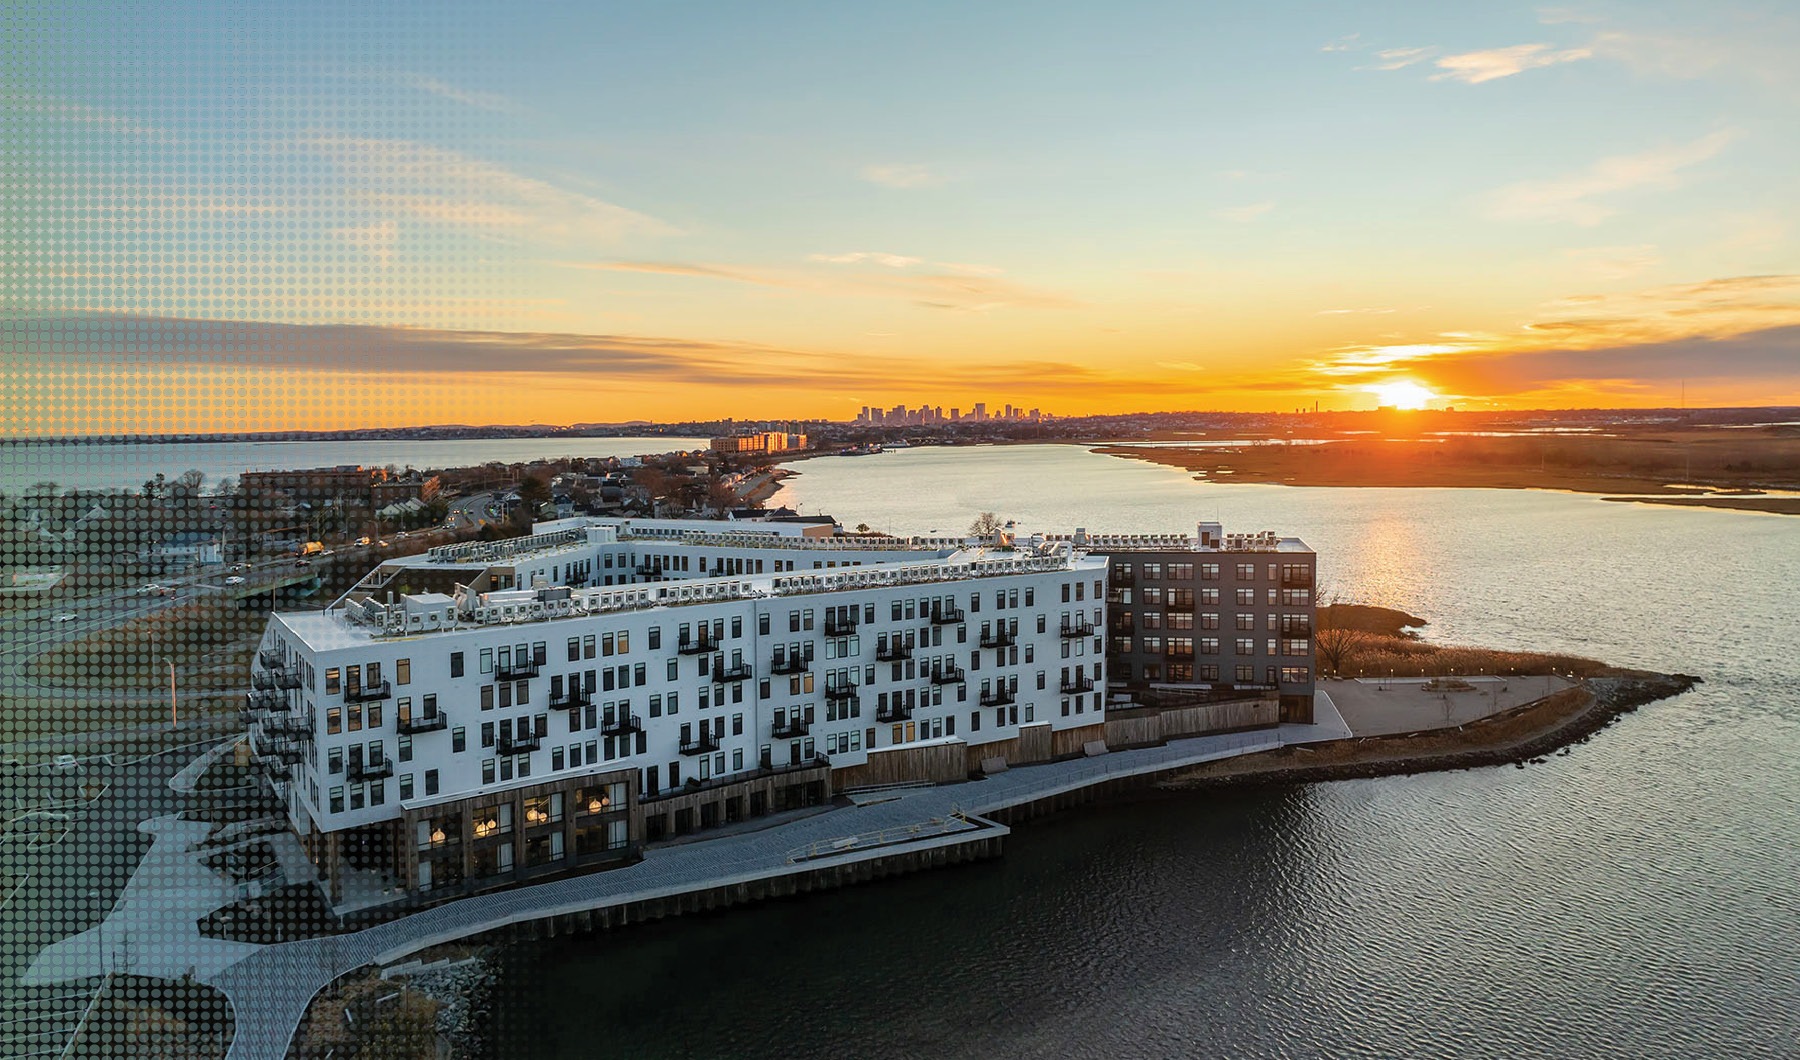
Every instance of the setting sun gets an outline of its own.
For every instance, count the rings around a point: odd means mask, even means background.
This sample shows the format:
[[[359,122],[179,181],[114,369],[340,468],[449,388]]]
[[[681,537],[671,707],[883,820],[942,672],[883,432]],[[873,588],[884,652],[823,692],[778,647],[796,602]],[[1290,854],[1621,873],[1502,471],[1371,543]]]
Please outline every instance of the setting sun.
[[[1368,387],[1368,392],[1376,395],[1380,404],[1407,410],[1416,410],[1425,408],[1430,401],[1438,396],[1429,389],[1408,379]]]

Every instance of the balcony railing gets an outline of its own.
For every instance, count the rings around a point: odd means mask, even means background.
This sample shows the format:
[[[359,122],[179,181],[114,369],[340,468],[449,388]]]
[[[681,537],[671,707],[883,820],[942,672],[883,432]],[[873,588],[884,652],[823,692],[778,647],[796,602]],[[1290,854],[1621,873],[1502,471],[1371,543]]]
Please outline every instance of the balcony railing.
[[[807,736],[810,731],[810,723],[801,716],[796,714],[772,726],[771,733],[771,738],[776,740],[801,738]]]
[[[887,662],[903,661],[913,657],[913,649],[903,644],[896,643],[879,647],[876,656],[878,661]]]
[[[984,707],[992,707],[1012,704],[1016,702],[1015,694],[1008,688],[1002,688],[982,692],[979,697],[980,705]]]
[[[299,674],[289,670],[275,671],[275,682],[277,688],[285,690],[294,690],[302,688],[302,682]]]
[[[281,651],[277,649],[266,649],[259,652],[257,658],[263,668],[269,670],[281,668],[283,661],[283,656]]]
[[[930,676],[931,683],[939,685],[962,683],[966,680],[966,672],[962,667],[955,665],[933,667]]]
[[[583,687],[571,687],[558,694],[554,694],[550,697],[549,704],[550,708],[576,710],[592,705],[594,701],[593,694],[589,692]]]
[[[771,666],[771,673],[779,675],[795,675],[804,673],[810,669],[810,661],[799,655],[779,656],[775,658]]]
[[[277,687],[274,673],[269,671],[253,671],[251,677],[253,690],[272,691]]]
[[[639,716],[631,712],[621,712],[609,720],[603,720],[601,730],[604,735],[611,736],[616,736],[639,732],[643,732],[643,724]]]
[[[679,753],[685,756],[696,756],[714,753],[720,749],[719,741],[707,733],[680,743]]]
[[[376,684],[356,686],[345,686],[344,697],[347,702],[364,702],[384,700],[392,696],[392,687],[389,681],[384,680]]]
[[[1092,636],[1095,630],[1094,624],[1090,622],[1081,622],[1077,623],[1064,623],[1059,630],[1062,638],[1081,638]]]
[[[634,568],[634,574],[639,577],[650,578],[659,578],[663,572],[661,568],[648,565],[643,565]]]
[[[830,765],[825,755],[815,755],[795,763],[778,766],[773,765],[772,758],[765,758],[759,768],[745,770],[722,774],[696,784],[689,781],[677,786],[656,791],[647,791],[641,794],[639,801],[645,803],[723,787],[763,777],[788,774],[806,770],[825,768]]]
[[[728,667],[716,668],[712,678],[717,682],[732,682],[748,680],[754,676],[752,668],[746,663],[739,662]]]
[[[858,693],[857,685],[847,684],[828,683],[825,688],[824,693],[828,700],[848,700],[855,699]]]
[[[859,619],[855,617],[840,618],[833,616],[827,616],[824,623],[824,631],[827,636],[838,637],[854,634],[859,625]]]
[[[279,692],[270,690],[248,692],[246,701],[248,709],[265,711],[284,709],[287,705],[287,697]]]
[[[435,731],[440,731],[446,728],[448,719],[446,714],[441,712],[415,714],[398,719],[399,733],[413,735]]]
[[[678,645],[678,653],[685,655],[693,655],[708,654],[720,649],[721,642],[710,637],[704,637],[696,639],[682,640]]]
[[[1002,630],[995,630],[981,634],[980,647],[990,649],[1006,647],[1016,645],[1017,641],[1016,634]]]
[[[1086,675],[1076,675],[1076,676],[1062,680],[1060,684],[1060,692],[1065,695],[1080,694],[1093,691],[1095,687],[1093,679]]]
[[[966,612],[959,607],[947,607],[949,608],[934,607],[931,611],[929,619],[932,624],[943,625],[960,623],[966,621]]]
[[[510,732],[502,732],[498,738],[498,749],[500,754],[512,754],[536,751],[541,747],[540,737],[534,732],[521,735]]]
[[[515,680],[535,678],[540,675],[540,664],[530,660],[503,664],[496,667],[495,675],[497,680]]]
[[[395,773],[392,759],[384,758],[378,761],[353,761],[348,764],[346,772],[346,780],[352,783],[370,780],[390,778]]]
[[[891,703],[884,706],[878,706],[876,713],[876,721],[883,723],[890,723],[908,720],[912,717],[914,708],[903,704]]]

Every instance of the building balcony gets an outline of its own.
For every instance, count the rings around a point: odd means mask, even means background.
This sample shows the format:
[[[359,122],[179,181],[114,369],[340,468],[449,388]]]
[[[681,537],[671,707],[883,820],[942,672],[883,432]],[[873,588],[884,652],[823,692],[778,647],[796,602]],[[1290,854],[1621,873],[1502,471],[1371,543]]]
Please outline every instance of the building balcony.
[[[810,668],[810,661],[800,655],[776,657],[770,667],[770,673],[778,675],[797,675],[807,672]]]
[[[837,701],[848,700],[854,700],[858,694],[857,686],[849,684],[827,684],[824,690],[825,697],[829,700]]]
[[[634,575],[641,578],[659,579],[662,573],[662,569],[646,565],[633,568]]]
[[[304,741],[312,739],[313,735],[310,723],[290,712],[282,711],[270,714],[262,719],[263,732],[267,736],[281,740]]]
[[[709,637],[683,640],[678,644],[678,653],[685,655],[693,655],[708,654],[720,649],[720,642]]]
[[[251,672],[252,689],[266,691],[274,691],[277,687],[275,675],[272,671],[260,670]]]
[[[979,642],[981,647],[987,649],[994,649],[1012,646],[1017,644],[1017,635],[1006,631],[997,630],[983,633]]]
[[[1093,679],[1086,675],[1076,675],[1061,682],[1059,688],[1060,693],[1066,695],[1080,694],[1094,691],[1095,687]]]
[[[728,667],[716,668],[712,679],[716,682],[734,682],[748,680],[754,677],[752,668],[746,663],[739,662]]]
[[[266,649],[259,652],[257,656],[258,661],[263,668],[271,671],[281,668],[283,663],[282,651],[275,649]]]
[[[376,684],[357,686],[345,686],[344,697],[346,702],[365,702],[383,700],[390,698],[392,694],[392,687],[390,682],[384,680]]]
[[[966,672],[962,667],[954,665],[934,667],[929,675],[931,683],[939,685],[963,683],[966,679]]]
[[[685,756],[698,756],[717,752],[720,748],[719,741],[710,735],[701,735],[695,738],[682,742],[679,748],[679,753]]]
[[[284,690],[296,690],[302,688],[302,681],[298,673],[287,670],[281,670],[274,673],[276,688]]]
[[[559,694],[554,694],[550,697],[549,704],[550,709],[560,709],[577,710],[594,704],[593,695],[583,687],[571,687]]]
[[[394,766],[391,759],[384,758],[379,761],[361,762],[353,761],[348,764],[346,771],[346,780],[351,783],[390,778],[394,773]]]
[[[929,617],[930,622],[935,625],[944,625],[960,623],[966,621],[966,612],[959,607],[940,608],[934,607],[931,611]]]
[[[401,734],[413,735],[442,730],[447,727],[447,715],[441,711],[429,714],[416,714],[400,718],[398,722],[398,729]]]
[[[878,706],[876,713],[876,720],[881,723],[891,723],[909,720],[913,715],[914,708],[903,704],[891,703],[885,706]]]
[[[540,675],[540,664],[530,660],[498,665],[495,671],[496,680],[517,680],[534,678]]]
[[[1090,622],[1080,622],[1078,623],[1065,623],[1060,628],[1060,636],[1064,638],[1075,639],[1088,637],[1093,635],[1096,627]]]
[[[826,636],[833,637],[849,636],[855,633],[859,625],[859,620],[853,617],[847,618],[840,618],[833,616],[827,616],[824,623],[824,632]]]
[[[796,714],[772,726],[771,733],[771,739],[777,740],[802,738],[810,734],[810,723],[805,720],[803,716]]]
[[[887,662],[896,662],[913,658],[913,649],[903,644],[890,644],[878,648],[876,657],[878,661]]]
[[[523,735],[509,732],[502,732],[498,738],[498,750],[500,754],[512,754],[533,752],[539,750],[541,745],[540,737],[534,732]]]
[[[637,714],[627,711],[623,711],[608,720],[604,720],[601,729],[603,735],[616,736],[638,733],[644,731],[642,720]]]
[[[271,690],[248,692],[246,699],[247,708],[253,710],[269,711],[285,709],[288,705],[286,696],[279,692]]]
[[[1015,694],[1008,688],[980,692],[979,702],[982,707],[993,707],[1009,705],[1016,702]]]

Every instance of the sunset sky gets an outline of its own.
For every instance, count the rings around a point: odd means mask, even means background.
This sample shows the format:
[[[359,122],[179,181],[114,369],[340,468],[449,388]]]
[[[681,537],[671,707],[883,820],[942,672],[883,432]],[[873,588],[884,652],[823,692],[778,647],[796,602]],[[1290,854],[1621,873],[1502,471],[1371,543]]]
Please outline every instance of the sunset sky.
[[[852,415],[863,405],[1015,403],[1064,414],[1166,409],[1373,408],[1379,387],[1407,381],[1460,408],[1652,406],[1689,405],[1800,404],[1800,9],[1785,3],[1453,4],[411,4],[403,16],[358,4],[25,3],[6,29],[4,261],[5,434]]]

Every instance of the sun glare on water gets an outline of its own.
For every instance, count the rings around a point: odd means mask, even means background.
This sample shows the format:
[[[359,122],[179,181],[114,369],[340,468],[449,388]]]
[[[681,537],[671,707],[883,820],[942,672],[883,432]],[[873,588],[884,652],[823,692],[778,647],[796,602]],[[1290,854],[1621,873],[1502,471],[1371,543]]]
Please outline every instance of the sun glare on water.
[[[1428,402],[1437,397],[1430,389],[1408,379],[1368,387],[1368,391],[1376,395],[1380,405],[1409,410],[1416,410],[1426,408]]]

